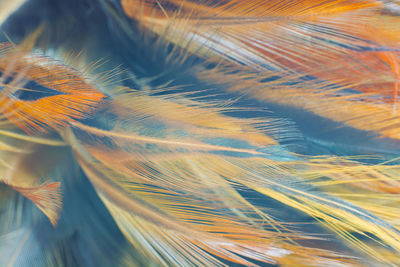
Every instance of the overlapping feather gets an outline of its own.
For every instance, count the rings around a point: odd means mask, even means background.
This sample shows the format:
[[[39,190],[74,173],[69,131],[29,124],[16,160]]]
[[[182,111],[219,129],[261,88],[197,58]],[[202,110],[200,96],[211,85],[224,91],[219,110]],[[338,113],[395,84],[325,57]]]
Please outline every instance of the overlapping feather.
[[[239,96],[246,94],[281,112],[289,105],[296,112],[310,111],[325,120],[339,122],[361,135],[373,134],[390,139],[390,143],[397,147],[399,138],[397,102],[398,88],[398,22],[396,4],[383,1],[334,0],[330,1],[256,1],[122,0],[121,4],[126,15],[139,22],[141,31],[151,31],[159,36],[158,43],[145,49],[156,49],[157,45],[174,45],[173,51],[182,50],[183,60],[193,56],[202,59],[184,73],[198,84],[192,87],[182,84],[187,91],[182,93],[169,92],[173,87],[162,90],[138,90],[115,84],[98,86],[81,71],[58,60],[4,43],[0,63],[4,88],[1,92],[1,173],[10,187],[30,199],[55,223],[59,216],[60,198],[54,191],[58,183],[36,187],[51,174],[70,176],[67,169],[52,166],[80,166],[84,174],[74,169],[73,173],[88,179],[129,244],[117,263],[124,265],[140,265],[143,256],[148,265],[205,266],[236,263],[244,265],[271,264],[317,266],[397,265],[400,261],[400,240],[398,200],[400,167],[395,156],[382,153],[376,158],[340,156],[329,153],[313,156],[294,153],[275,133],[290,136],[285,120],[298,115],[288,112],[278,128],[274,116],[247,119],[228,114],[236,109],[231,101],[212,100],[212,95],[202,100],[193,96],[198,88],[216,87]],[[26,244],[32,227],[19,225],[20,229],[6,228]],[[34,100],[15,92],[32,90],[32,85],[42,94]],[[41,161],[40,157],[53,160],[54,164],[35,168]],[[56,249],[42,253],[45,259],[60,252]],[[311,229],[307,223],[299,223],[300,218],[313,222]],[[142,255],[134,260],[127,250]],[[129,36],[126,21],[119,20]],[[107,231],[100,221],[95,221],[103,231]],[[11,256],[9,264],[13,264],[18,256]],[[24,246],[16,245],[17,255]],[[51,263],[69,264],[55,260]],[[74,219],[63,219],[76,224]]]
[[[359,129],[382,132],[385,137],[397,138],[396,133],[390,125],[397,125],[398,87],[398,47],[399,25],[397,16],[385,12],[386,5],[380,1],[229,1],[225,2],[211,1],[153,1],[125,0],[121,2],[127,14],[166,39],[192,51],[197,51],[202,46],[210,61],[222,57],[229,61],[235,61],[245,65],[242,75],[235,73],[231,76],[245,82],[232,81],[237,89],[241,88],[247,92],[252,93],[258,99],[304,108],[333,120],[344,122]],[[228,82],[231,78],[224,75],[217,76],[218,71],[212,70],[201,74],[206,81],[212,75],[220,82]],[[224,72],[231,72],[232,65],[226,65],[221,68]],[[247,81],[248,75],[258,82],[252,83]],[[268,81],[272,76],[275,81],[256,84],[260,81]],[[303,83],[304,79],[312,81]]]

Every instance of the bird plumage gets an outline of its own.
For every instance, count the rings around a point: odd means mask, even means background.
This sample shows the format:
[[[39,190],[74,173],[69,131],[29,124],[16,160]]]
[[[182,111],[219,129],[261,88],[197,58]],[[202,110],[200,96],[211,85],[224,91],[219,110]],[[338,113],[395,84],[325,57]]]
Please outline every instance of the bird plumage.
[[[222,265],[343,266],[396,266],[400,263],[399,199],[398,126],[399,36],[398,2],[392,1],[362,0],[298,1],[233,0],[221,1],[160,0],[82,1],[73,9],[71,3],[59,1],[47,5],[48,13],[39,15],[32,26],[24,26],[22,20],[36,10],[27,6],[41,3],[30,0],[2,26],[8,36],[1,45],[0,64],[2,88],[0,92],[0,172],[4,194],[1,200],[1,239],[10,246],[0,247],[0,253],[6,256],[4,266],[28,266],[30,261],[39,266],[218,266]]]

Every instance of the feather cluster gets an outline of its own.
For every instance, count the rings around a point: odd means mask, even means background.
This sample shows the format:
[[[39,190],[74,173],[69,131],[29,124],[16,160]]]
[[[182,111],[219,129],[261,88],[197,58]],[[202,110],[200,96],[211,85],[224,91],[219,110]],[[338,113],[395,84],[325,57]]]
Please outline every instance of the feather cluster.
[[[400,259],[400,2],[385,0],[89,0],[82,1],[0,0],[0,23],[2,31],[0,55],[0,266],[352,266],[399,266]]]

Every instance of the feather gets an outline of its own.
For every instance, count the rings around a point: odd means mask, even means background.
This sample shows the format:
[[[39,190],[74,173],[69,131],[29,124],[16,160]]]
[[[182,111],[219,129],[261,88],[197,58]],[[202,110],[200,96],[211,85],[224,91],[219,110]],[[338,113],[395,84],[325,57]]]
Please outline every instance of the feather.
[[[59,211],[61,208],[61,200],[59,192],[60,183],[56,183],[52,183],[44,184],[38,187],[34,188],[29,188],[19,187],[8,185],[13,189],[32,201],[49,219],[53,225],[56,224],[57,220],[59,216]]]
[[[399,139],[397,128],[398,123],[398,117],[397,104],[387,103],[381,95],[374,93],[358,93],[353,90],[351,86],[341,87],[336,86],[323,81],[302,81],[301,77],[290,75],[272,79],[270,77],[277,77],[270,73],[265,73],[259,74],[246,71],[241,72],[231,75],[224,71],[211,73],[205,69],[203,72],[199,72],[200,77],[205,77],[216,82],[231,85],[228,90],[233,91],[243,91],[269,103],[274,103],[285,106],[289,106],[310,111],[318,115],[334,121],[337,121],[358,129],[375,133],[381,136],[395,139]],[[242,83],[237,82],[243,79],[247,80]]]
[[[220,56],[229,58],[251,66],[293,70],[321,71],[329,69],[323,65],[331,63],[331,67],[348,65],[346,57],[357,55],[356,51],[363,47],[374,48],[379,48],[383,45],[396,44],[396,34],[398,30],[394,19],[388,18],[383,16],[382,20],[377,20],[383,7],[382,3],[378,1],[260,1],[181,1],[123,0],[121,4],[128,16],[136,19],[143,24],[169,40],[183,46],[188,43],[192,46],[204,46]],[[371,35],[369,31],[376,28],[378,35]],[[381,27],[386,31],[378,31]],[[317,65],[322,68],[316,70]],[[386,26],[382,21],[387,22]]]
[[[10,15],[11,15],[27,1],[25,0],[19,0],[10,2],[10,1],[9,1],[4,0],[0,1],[0,25],[2,25],[7,19]]]
[[[2,47],[0,61],[0,70],[2,78],[3,89],[0,96],[1,109],[5,117],[6,117],[26,131],[44,131],[50,127],[64,126],[66,122],[83,117],[95,107],[105,96],[97,90],[74,70],[59,62],[48,57],[27,53],[20,49],[13,47],[9,44],[3,42]]]

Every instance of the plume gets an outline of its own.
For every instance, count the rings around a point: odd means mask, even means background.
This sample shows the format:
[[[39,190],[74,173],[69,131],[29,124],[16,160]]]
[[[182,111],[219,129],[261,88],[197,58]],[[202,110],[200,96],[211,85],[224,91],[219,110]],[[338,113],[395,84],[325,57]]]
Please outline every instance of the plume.
[[[120,0],[55,1],[45,5],[38,0],[0,6],[5,17],[2,28],[5,33],[0,48],[0,222],[0,264],[6,266],[163,266],[395,266],[400,264],[400,215],[399,113],[399,5],[397,1],[357,0],[300,1],[276,0]]]

